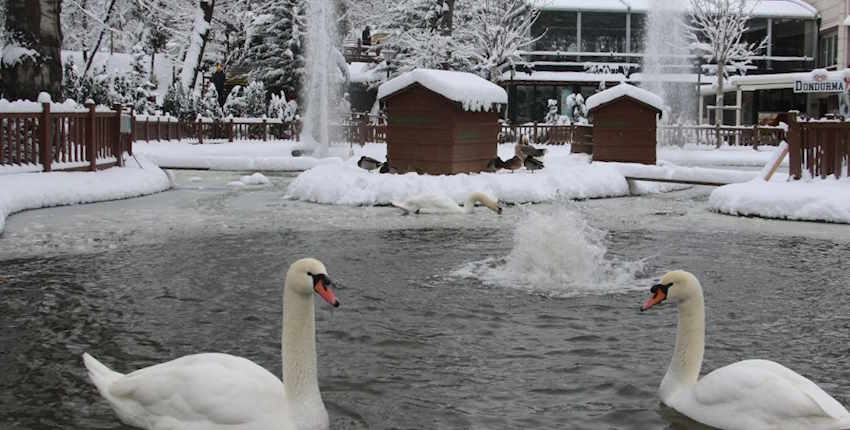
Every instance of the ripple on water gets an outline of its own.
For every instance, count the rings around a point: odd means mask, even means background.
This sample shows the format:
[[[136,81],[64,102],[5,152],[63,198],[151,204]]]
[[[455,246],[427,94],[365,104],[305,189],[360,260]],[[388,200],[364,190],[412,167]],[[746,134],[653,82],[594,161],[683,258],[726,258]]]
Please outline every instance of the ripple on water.
[[[485,259],[468,263],[453,272],[454,276],[479,279],[487,285],[509,288],[515,288],[552,297],[567,297],[592,294],[605,294],[633,290],[640,284],[636,281],[644,269],[644,261],[625,261],[608,255],[606,231],[591,226],[578,211],[561,206],[547,212],[529,209],[517,224],[513,237],[513,248],[506,257]]]

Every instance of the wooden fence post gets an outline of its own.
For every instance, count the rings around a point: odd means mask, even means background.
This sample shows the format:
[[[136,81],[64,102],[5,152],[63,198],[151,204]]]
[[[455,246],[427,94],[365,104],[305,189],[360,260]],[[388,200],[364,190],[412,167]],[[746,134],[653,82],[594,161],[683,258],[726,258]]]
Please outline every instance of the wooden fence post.
[[[123,140],[124,136],[121,132],[121,127],[122,107],[120,104],[116,104],[113,109],[114,109],[116,113],[115,118],[115,132],[114,141],[112,145],[113,151],[113,155],[115,156],[118,166],[122,167],[124,166],[123,153]]]
[[[268,141],[268,126],[266,117],[264,115],[263,120],[263,134],[264,132],[263,139],[264,141]]]
[[[798,121],[798,111],[790,111],[788,115],[789,123],[788,141],[789,145],[789,174],[793,179],[801,179],[802,155],[802,135],[800,123]]]
[[[201,118],[197,119],[197,127],[196,132],[199,143],[199,144],[203,144],[203,122]]]
[[[97,156],[96,152],[95,131],[96,106],[93,102],[85,104],[89,111],[88,114],[86,130],[86,150],[89,161],[89,171],[96,171],[97,167],[96,160]]]
[[[130,113],[131,119],[131,131],[130,136],[128,142],[128,154],[132,156],[133,154],[133,144],[136,137],[136,129],[135,110],[136,109],[132,108]]]
[[[51,129],[52,124],[50,119],[51,105],[50,103],[42,103],[42,107],[43,109],[40,121],[39,152],[41,164],[42,164],[44,172],[50,172],[52,169],[52,160],[53,156],[52,152]]]
[[[229,123],[229,127],[228,142],[232,143],[234,140],[234,121],[232,117],[231,116]]]

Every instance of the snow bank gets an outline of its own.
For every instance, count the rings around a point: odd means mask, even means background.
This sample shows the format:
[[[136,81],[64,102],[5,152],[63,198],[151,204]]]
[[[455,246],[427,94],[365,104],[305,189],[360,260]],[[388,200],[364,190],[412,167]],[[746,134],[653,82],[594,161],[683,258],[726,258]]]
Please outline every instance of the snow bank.
[[[634,178],[659,178],[673,180],[681,180],[723,184],[746,182],[758,177],[759,172],[753,171],[747,171],[715,169],[696,167],[686,167],[671,165],[660,165],[656,166],[631,163],[615,163],[598,163],[611,166],[617,170],[622,175]]]
[[[597,93],[589,97],[586,101],[586,108],[588,112],[599,106],[612,101],[620,97],[627,96],[653,107],[661,111],[666,110],[662,98],[648,91],[623,82],[618,85]]]
[[[143,155],[161,167],[219,170],[252,171],[302,171],[324,163],[340,162],[338,158],[322,159],[311,157],[291,157],[291,151],[296,148],[296,141],[272,141],[270,142],[243,142],[199,145],[195,144],[171,142],[155,143],[134,143],[134,152]]]
[[[113,168],[97,172],[66,172],[32,173],[0,176],[0,233],[4,231],[6,217],[14,213],[29,209],[129,198],[163,191],[172,187],[169,178],[162,170],[142,157],[128,159],[127,168]]]
[[[483,192],[504,202],[519,203],[551,201],[560,198],[577,199],[622,196],[629,195],[629,187],[623,176],[613,168],[587,164],[574,164],[564,169],[549,167],[535,173],[524,171],[513,173],[506,172],[433,176],[410,173],[402,175],[380,174],[360,169],[351,161],[318,166],[299,175],[288,187],[287,197],[307,201],[328,204],[353,205],[376,205],[405,200],[412,196],[427,194],[448,196],[460,204],[473,192]]]
[[[451,100],[461,103],[466,111],[490,111],[496,105],[495,109],[499,109],[498,105],[506,104],[508,100],[506,91],[497,85],[471,73],[425,69],[417,69],[401,75],[379,86],[377,98],[380,100],[413,84],[417,83]]]
[[[701,145],[689,144],[682,147],[674,146],[658,146],[658,159],[664,162],[684,166],[728,166],[751,167],[762,167],[770,161],[776,148],[771,146],[760,146],[757,151],[748,146],[724,146],[717,148],[713,145]],[[788,162],[786,157],[782,165],[787,166]]]
[[[726,214],[809,221],[822,221],[840,223],[850,223],[850,180],[845,178],[840,180],[829,178],[808,181],[766,182],[759,179],[745,183],[729,185],[717,189],[710,195],[709,204],[711,209]]]

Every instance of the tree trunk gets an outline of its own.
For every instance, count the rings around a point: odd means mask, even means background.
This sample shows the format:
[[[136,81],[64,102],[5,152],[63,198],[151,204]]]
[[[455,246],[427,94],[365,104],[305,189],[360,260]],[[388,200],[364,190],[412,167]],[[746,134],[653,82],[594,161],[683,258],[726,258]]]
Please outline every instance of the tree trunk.
[[[717,89],[715,105],[715,129],[716,147],[720,147],[722,143],[721,140],[721,127],[723,124],[723,115],[724,111],[723,107],[724,103],[724,68],[718,61],[717,74],[716,78],[717,80]]]
[[[451,35],[453,32],[453,19],[455,0],[444,0],[447,7],[447,11],[445,12],[442,20],[443,22],[443,29],[444,35]]]
[[[4,63],[0,64],[0,73],[3,77],[3,92],[5,97],[12,100],[21,99],[36,100],[40,92],[46,91],[56,100],[60,100],[62,95],[62,76],[61,53],[62,35],[60,23],[61,0],[7,0],[7,10],[5,26],[8,35],[18,35],[11,44],[18,45],[22,48],[30,50],[30,55],[22,55],[14,63],[8,64]]]
[[[212,22],[215,0],[200,0],[199,6],[203,13],[203,19],[208,24],[205,31],[200,31],[197,28],[193,30],[192,38],[184,60],[184,68],[190,67],[192,69],[182,71],[184,89],[190,92],[194,88],[201,65],[210,30],[209,29]],[[192,48],[196,34],[200,37],[200,48],[195,52],[196,58],[189,58],[193,53]],[[188,80],[187,76],[192,76]],[[187,73],[192,75],[186,75]]]
[[[107,26],[111,17],[112,11],[116,3],[116,0],[111,0],[104,19],[104,26],[101,30],[99,36],[95,45],[89,56],[86,66],[83,73],[83,77],[87,74],[91,67],[96,54],[98,51],[103,38],[107,30]]]

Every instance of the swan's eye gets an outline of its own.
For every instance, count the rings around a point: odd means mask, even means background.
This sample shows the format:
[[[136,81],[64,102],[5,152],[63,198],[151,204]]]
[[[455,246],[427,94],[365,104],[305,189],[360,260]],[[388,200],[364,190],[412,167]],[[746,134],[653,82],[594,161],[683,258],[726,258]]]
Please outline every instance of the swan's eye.
[[[314,276],[312,272],[307,272],[308,276],[312,277]]]
[[[667,297],[669,288],[673,285],[673,283],[669,283],[667,284],[657,284],[652,286],[650,291],[654,294],[655,293],[659,290],[663,292],[666,297]]]

